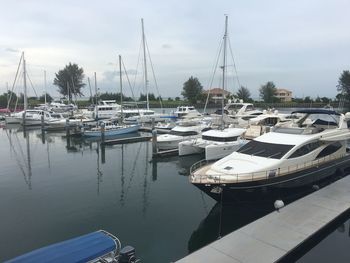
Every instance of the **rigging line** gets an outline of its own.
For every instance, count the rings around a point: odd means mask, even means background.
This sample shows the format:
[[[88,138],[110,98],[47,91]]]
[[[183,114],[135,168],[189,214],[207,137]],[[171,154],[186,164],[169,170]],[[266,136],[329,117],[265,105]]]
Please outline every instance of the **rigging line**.
[[[213,72],[209,87],[209,89],[205,105],[204,110],[205,113],[206,109],[209,99],[210,94],[210,90],[211,90],[214,79],[217,69],[220,57],[221,52],[223,47],[223,39],[221,39],[219,46],[219,47],[216,58],[216,63],[214,63],[215,66],[213,68]]]
[[[234,58],[232,49],[230,40],[228,37],[229,46],[232,59],[233,63],[236,76],[237,82],[239,86],[240,89],[241,86],[238,75],[236,65]]]
[[[158,86],[157,80],[154,72],[153,63],[151,59],[151,58],[148,46],[147,40],[145,38],[146,47],[148,54],[149,59],[152,71],[152,74],[154,79],[155,85],[159,98],[161,109],[163,108],[162,101],[162,99],[159,91]]]
[[[140,41],[140,44],[138,57],[136,69],[136,71],[133,83],[133,89],[135,89],[137,76],[138,74],[138,70],[140,62],[141,53],[142,45],[142,41]],[[135,97],[134,100],[135,102]]]
[[[17,69],[14,81],[12,87],[10,97],[7,103],[7,110],[9,107],[9,105],[12,98],[12,93],[13,93],[16,82],[20,68],[22,60],[23,60],[24,53],[22,51],[22,55],[21,55],[19,63]]]
[[[130,88],[132,95],[133,98],[135,102],[136,106],[139,112],[138,106],[136,102],[135,96],[131,85],[130,80],[127,73],[125,65],[123,61],[123,59],[121,59],[121,60],[125,74]],[[122,97],[122,94],[121,95]]]
[[[38,96],[32,82],[29,76],[28,71],[26,75],[28,77],[29,81],[34,92],[36,96],[37,98]]]

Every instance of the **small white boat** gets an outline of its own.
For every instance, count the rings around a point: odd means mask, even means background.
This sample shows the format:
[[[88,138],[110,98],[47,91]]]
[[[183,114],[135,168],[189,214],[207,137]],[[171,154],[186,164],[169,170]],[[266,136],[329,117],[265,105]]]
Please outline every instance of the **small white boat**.
[[[224,157],[239,149],[241,147],[249,141],[242,138],[242,136],[246,129],[238,128],[227,128],[221,130],[217,129],[209,130],[202,133],[202,137],[194,139],[183,141],[179,143],[179,156],[183,156],[192,154],[205,153],[205,160],[216,160]]]

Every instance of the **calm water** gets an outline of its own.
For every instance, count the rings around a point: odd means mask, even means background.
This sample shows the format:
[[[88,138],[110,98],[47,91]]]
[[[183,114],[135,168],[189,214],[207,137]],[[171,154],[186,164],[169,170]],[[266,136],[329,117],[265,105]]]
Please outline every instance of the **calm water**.
[[[0,129],[0,209],[1,213],[0,236],[0,262],[37,248],[100,229],[105,229],[119,237],[123,245],[133,245],[143,262],[172,262],[214,240],[219,236],[230,232],[272,211],[274,202],[256,203],[238,203],[222,207],[189,183],[187,175],[191,165],[203,157],[197,156],[186,158],[173,157],[155,161],[151,161],[151,143],[146,142],[112,146],[101,149],[97,142],[73,138],[67,140],[64,133],[48,133],[43,136],[39,130],[23,131],[19,129]],[[319,262],[320,254],[328,255],[336,250],[340,260],[348,259],[342,262],[349,262],[349,225],[348,221],[339,227],[345,231],[336,230],[300,260],[302,262]],[[333,260],[338,256],[334,255]]]

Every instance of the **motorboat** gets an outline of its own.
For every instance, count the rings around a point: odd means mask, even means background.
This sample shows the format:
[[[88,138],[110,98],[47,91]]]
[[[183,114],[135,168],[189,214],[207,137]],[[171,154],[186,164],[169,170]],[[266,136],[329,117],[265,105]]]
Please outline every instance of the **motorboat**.
[[[247,121],[247,125],[243,125],[248,128],[247,129],[244,136],[247,139],[253,139],[260,136],[261,135],[268,132],[273,129],[274,126],[283,125],[288,125],[288,123],[292,123],[296,121],[301,117],[295,114],[286,114],[280,113],[276,110],[264,110],[262,114],[248,120]]]
[[[241,194],[264,193],[278,189],[301,187],[313,184],[335,173],[344,174],[344,170],[350,167],[350,156],[347,152],[347,141],[350,137],[350,133],[347,122],[350,118],[350,113],[340,114],[334,111],[322,109],[306,109],[292,112],[303,116],[298,120],[292,123],[282,124],[274,127],[273,131],[264,134],[250,141],[235,152],[216,162],[212,163],[205,161],[198,162],[191,167],[190,182],[216,200],[231,201]]]
[[[83,116],[85,115],[76,115],[66,118],[60,113],[55,113],[50,115],[53,116],[57,116],[57,118],[53,118],[46,121],[45,122],[45,130],[50,131],[56,130],[60,130],[64,129],[68,127],[70,128],[75,127],[82,126],[86,124],[94,123],[95,121],[96,120]]]
[[[205,155],[205,160],[216,160],[224,157],[239,149],[241,147],[247,142],[249,142],[242,137],[246,129],[240,128],[227,128],[223,129],[214,129],[206,131],[202,133],[201,138],[197,138],[180,142],[178,147],[179,151],[179,156],[184,156],[186,155],[204,153]]]
[[[97,263],[110,262],[121,263],[126,262],[135,263],[139,261],[136,257],[135,249],[129,245],[122,248],[120,240],[110,233],[104,230],[100,230],[91,233],[53,244],[32,251],[7,261],[8,263],[31,262],[60,262],[71,263],[82,262]]]
[[[203,122],[199,121],[201,122],[184,122],[178,123],[175,127],[171,129],[169,134],[165,134],[159,135],[157,137],[157,144],[158,150],[166,150],[177,149],[180,142],[185,140],[194,139],[200,137],[202,132],[208,129],[210,129],[210,123]]]
[[[92,115],[93,118],[98,119],[109,119],[118,116],[120,116],[121,109],[121,105],[120,105],[114,100],[102,100],[99,105],[95,105],[93,114]]]
[[[116,124],[110,121],[101,121],[97,126],[92,128],[88,130],[83,129],[82,127],[82,132],[83,136],[88,137],[101,137],[103,133],[106,136],[115,136],[124,134],[133,133],[137,132],[140,126],[139,124],[125,125],[126,124],[119,125],[121,124]]]
[[[202,117],[202,114],[197,111],[194,106],[178,106],[174,112],[174,115],[178,118],[195,118]]]

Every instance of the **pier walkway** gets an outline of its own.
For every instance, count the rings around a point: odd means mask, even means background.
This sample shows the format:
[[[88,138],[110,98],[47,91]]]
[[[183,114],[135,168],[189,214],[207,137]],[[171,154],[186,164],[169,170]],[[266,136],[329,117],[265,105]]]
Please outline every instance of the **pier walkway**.
[[[241,228],[206,246],[176,262],[179,263],[216,262],[227,263],[268,262],[276,262],[283,259],[297,248],[346,212],[350,209],[350,175],[325,187],[282,208],[279,212],[275,211]]]

